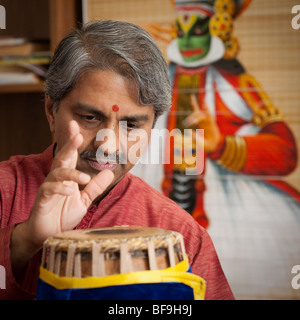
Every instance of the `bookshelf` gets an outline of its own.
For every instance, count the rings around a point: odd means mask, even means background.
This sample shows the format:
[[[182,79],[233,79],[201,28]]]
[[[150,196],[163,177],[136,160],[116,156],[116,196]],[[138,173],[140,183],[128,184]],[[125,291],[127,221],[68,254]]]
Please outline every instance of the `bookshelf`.
[[[0,85],[0,161],[7,160],[11,155],[39,153],[52,143],[52,138],[44,111],[44,100],[43,96],[44,84],[42,79],[36,83],[12,84]],[[53,53],[56,46],[63,36],[82,21],[81,6],[81,0],[2,0],[1,3],[6,9],[6,29],[0,29],[0,36],[27,38],[30,41],[42,41],[48,44],[49,51]]]
[[[0,30],[0,36],[23,37],[34,41],[39,40],[47,41],[49,44],[49,48],[52,53],[62,37],[71,29],[81,22],[81,0],[25,0],[2,0],[1,3],[6,9],[6,17],[7,23],[6,30]],[[43,90],[43,83],[36,83],[38,84],[10,85],[0,86],[0,93],[26,92],[26,91],[30,92]]]
[[[0,94],[4,93],[8,93],[12,94],[15,93],[34,92],[42,92],[44,89],[44,84],[42,81],[37,83],[31,84],[17,84],[1,85],[0,88]]]

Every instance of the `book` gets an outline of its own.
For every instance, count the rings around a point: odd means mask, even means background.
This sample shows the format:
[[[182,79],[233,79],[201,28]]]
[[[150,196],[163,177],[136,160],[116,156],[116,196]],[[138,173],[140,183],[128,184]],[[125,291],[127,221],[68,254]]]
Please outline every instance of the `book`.
[[[40,81],[36,74],[32,72],[22,72],[24,73],[18,72],[1,72],[0,75],[0,87],[1,85],[20,84],[30,84],[39,83]]]
[[[47,70],[51,60],[51,53],[49,50],[49,41],[30,42],[23,38],[4,37],[0,37],[0,86],[24,84],[35,84],[39,83],[46,78]]]
[[[51,62],[51,57],[50,53],[48,54],[39,55],[19,56],[0,56],[0,66],[9,66],[22,64],[43,65],[47,65]]]
[[[48,51],[49,49],[49,43],[47,42],[27,42],[22,44],[14,45],[8,45],[4,46],[4,45],[0,46],[0,55],[3,56],[20,56],[29,55],[35,52],[39,52]]]
[[[36,73],[40,76],[45,77],[46,75],[48,65],[49,66],[51,59],[51,54],[50,50],[45,52],[36,52],[29,55],[16,55],[18,56],[12,55],[7,55],[0,56],[0,67],[11,67],[16,66],[26,68]]]
[[[36,65],[26,64],[18,63],[20,64],[8,65],[0,65],[0,74],[3,73],[17,73],[32,72],[44,79],[46,78],[47,72],[47,67],[45,67],[42,65]]]
[[[27,40],[24,38],[19,37],[1,36],[0,39],[0,47],[5,46],[10,46],[23,45]]]

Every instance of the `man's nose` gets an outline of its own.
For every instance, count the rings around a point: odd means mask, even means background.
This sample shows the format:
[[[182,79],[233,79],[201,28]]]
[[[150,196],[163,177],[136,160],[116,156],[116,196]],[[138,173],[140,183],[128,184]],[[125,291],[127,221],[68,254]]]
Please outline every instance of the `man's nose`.
[[[101,128],[97,133],[94,143],[94,146],[96,149],[100,147],[103,151],[106,154],[110,154],[115,153],[119,151],[119,128],[118,123],[114,122],[111,121],[106,124],[105,127]]]

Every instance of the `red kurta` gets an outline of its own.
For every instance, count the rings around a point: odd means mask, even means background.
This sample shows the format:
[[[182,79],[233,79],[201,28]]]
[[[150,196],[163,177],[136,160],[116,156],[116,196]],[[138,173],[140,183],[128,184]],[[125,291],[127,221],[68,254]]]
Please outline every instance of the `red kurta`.
[[[194,219],[171,200],[152,188],[139,178],[127,173],[124,177],[97,206],[92,206],[77,227],[81,229],[86,228],[109,227],[119,225],[135,225],[149,227],[157,227],[178,232],[184,236],[186,249],[193,272],[205,279],[207,285],[206,294],[206,299],[234,299],[233,295],[220,265],[219,260],[211,239],[207,232],[196,223]],[[0,254],[0,265],[4,266],[6,273],[6,289],[0,289],[0,299],[34,299],[36,290],[40,260],[40,252],[30,260],[26,271],[20,284],[16,282],[11,270],[10,261],[10,237],[15,224],[26,221],[29,217],[38,188],[44,180],[50,169],[52,160],[53,145],[40,155],[20,156],[13,157],[8,161],[0,163],[0,241],[1,245]]]

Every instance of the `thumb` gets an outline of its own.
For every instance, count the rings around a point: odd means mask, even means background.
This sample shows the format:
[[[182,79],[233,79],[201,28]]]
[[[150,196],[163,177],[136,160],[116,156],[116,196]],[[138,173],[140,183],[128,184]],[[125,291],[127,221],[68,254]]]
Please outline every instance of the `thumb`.
[[[81,192],[81,199],[84,205],[88,208],[96,198],[104,193],[110,185],[112,183],[114,176],[113,172],[110,170],[103,170],[98,174],[94,177],[92,179]]]

